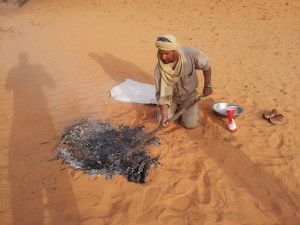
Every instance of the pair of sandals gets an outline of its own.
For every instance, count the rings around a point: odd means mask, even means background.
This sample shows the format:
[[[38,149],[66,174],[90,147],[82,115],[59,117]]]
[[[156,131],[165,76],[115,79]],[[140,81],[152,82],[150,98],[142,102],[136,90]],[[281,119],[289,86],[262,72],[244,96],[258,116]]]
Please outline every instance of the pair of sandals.
[[[280,125],[285,123],[286,122],[286,118],[281,114],[278,113],[276,109],[274,109],[270,112],[266,113],[263,114],[263,117],[271,123],[275,125]]]

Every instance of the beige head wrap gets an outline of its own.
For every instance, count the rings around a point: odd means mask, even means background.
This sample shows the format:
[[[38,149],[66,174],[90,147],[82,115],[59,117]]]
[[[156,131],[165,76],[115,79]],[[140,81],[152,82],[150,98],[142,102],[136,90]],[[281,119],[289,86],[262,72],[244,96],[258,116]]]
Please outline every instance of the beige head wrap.
[[[179,50],[180,46],[179,42],[177,41],[176,37],[175,37],[172,35],[164,35],[163,37],[168,39],[171,42],[156,41],[155,44],[158,49],[163,50],[169,51],[174,50]]]
[[[165,41],[167,42],[161,41],[156,41],[156,46],[159,50],[172,51],[174,50],[178,52],[178,60],[174,69],[172,68],[170,64],[164,64],[158,54],[158,60],[159,70],[161,75],[160,90],[160,97],[158,103],[161,104],[166,104],[167,101],[170,105],[172,101],[173,90],[172,85],[176,83],[179,79],[181,75],[182,69],[182,58],[179,52],[180,45],[176,38],[172,35],[166,35],[162,37],[169,39],[168,40],[171,42]]]

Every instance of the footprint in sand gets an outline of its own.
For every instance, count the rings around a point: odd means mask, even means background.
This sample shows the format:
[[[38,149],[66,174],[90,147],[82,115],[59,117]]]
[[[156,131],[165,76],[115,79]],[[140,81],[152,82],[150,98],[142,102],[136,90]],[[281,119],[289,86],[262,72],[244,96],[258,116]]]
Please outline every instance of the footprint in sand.
[[[281,149],[285,143],[283,135],[280,139],[280,140],[276,148],[279,149]]]
[[[207,171],[206,170],[203,176],[203,182],[204,186],[203,193],[203,200],[200,202],[203,204],[209,204],[211,201],[211,184],[209,176]]]
[[[283,134],[276,132],[274,133],[273,133],[267,138],[267,142],[270,146],[270,147],[278,149],[281,149],[288,146],[284,143],[286,143],[286,142],[285,138],[286,139],[285,135],[287,134],[281,133]]]
[[[162,214],[165,209],[163,205],[155,205],[146,212],[143,213],[138,217],[137,222],[140,224],[155,224],[156,221],[158,221],[158,217]]]
[[[190,179],[182,179],[178,181],[173,183],[173,185],[171,185],[170,190],[171,193],[180,194],[184,194],[188,192],[186,191],[193,192],[195,189],[196,191],[197,186],[196,182]]]
[[[183,211],[187,209],[188,209],[192,202],[191,199],[191,193],[189,193],[187,194],[178,196],[170,199],[165,202],[167,207],[170,208],[175,209],[173,210]]]
[[[143,211],[147,211],[153,204],[161,191],[161,188],[158,186],[149,186],[151,187],[147,187],[145,190],[142,202],[142,209]]]

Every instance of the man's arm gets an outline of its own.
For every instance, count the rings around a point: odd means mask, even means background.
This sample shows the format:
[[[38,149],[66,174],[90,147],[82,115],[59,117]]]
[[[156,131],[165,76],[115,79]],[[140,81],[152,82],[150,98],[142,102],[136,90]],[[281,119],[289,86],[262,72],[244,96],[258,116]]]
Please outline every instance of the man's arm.
[[[210,61],[209,57],[199,50],[198,49],[194,49],[195,64],[195,68],[198,70],[203,70],[204,81],[203,94],[204,96],[208,96],[212,94],[211,81],[211,70]]]
[[[204,83],[203,94],[204,96],[208,96],[212,94],[213,91],[211,85],[211,68],[210,66],[208,70],[203,70],[204,79]]]
[[[161,112],[162,118],[160,122],[162,124],[163,128],[167,128],[165,127],[169,126],[169,123],[165,122],[169,119],[168,116],[168,110],[169,106],[170,105],[162,103],[164,104],[160,105],[159,106]],[[156,96],[157,102],[159,101],[160,93],[160,80],[161,78],[160,73],[157,65],[154,72],[155,81],[156,91]]]

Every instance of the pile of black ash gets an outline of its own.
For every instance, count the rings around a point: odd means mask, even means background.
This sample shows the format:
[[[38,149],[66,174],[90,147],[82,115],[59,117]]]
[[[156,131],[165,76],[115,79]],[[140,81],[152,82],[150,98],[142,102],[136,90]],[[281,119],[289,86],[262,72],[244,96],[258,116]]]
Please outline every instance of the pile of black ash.
[[[67,128],[60,145],[59,150],[60,154],[59,157],[73,168],[82,170],[89,175],[95,175],[104,174],[107,178],[111,178],[115,174],[119,174],[124,176],[130,181],[141,183],[145,183],[151,165],[157,164],[157,159],[147,155],[145,145],[152,143],[157,144],[157,139],[153,138],[149,141],[135,149],[131,147],[134,146],[147,134],[143,132],[145,127],[139,126],[131,128],[129,126],[121,125],[117,130],[112,124],[96,122],[88,119],[84,119],[79,123]]]

